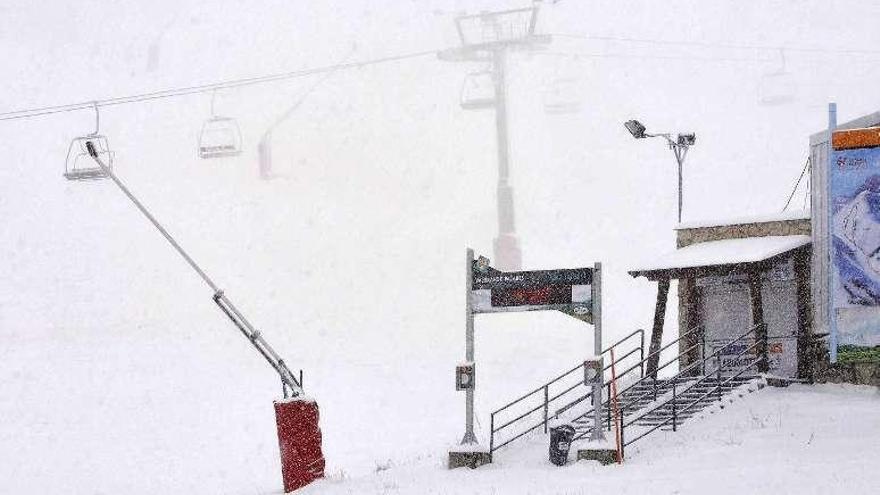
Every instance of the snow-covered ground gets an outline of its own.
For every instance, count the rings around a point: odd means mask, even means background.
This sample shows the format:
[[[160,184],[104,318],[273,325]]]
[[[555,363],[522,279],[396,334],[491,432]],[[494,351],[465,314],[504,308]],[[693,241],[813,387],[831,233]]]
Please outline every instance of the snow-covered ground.
[[[880,482],[880,471],[876,470],[880,432],[880,392],[874,387],[827,385],[809,386],[795,385],[785,389],[769,388],[740,398],[721,412],[692,420],[676,432],[661,432],[648,437],[631,447],[624,465],[603,466],[589,461],[571,462],[565,467],[553,466],[547,459],[546,437],[540,435],[529,445],[499,452],[494,464],[474,470],[463,468],[450,471],[445,468],[443,455],[436,455],[412,465],[380,465],[372,475],[360,477],[331,476],[302,491],[306,494],[389,494],[580,494],[603,493],[636,494],[719,494],[768,493],[801,495],[875,493]]]

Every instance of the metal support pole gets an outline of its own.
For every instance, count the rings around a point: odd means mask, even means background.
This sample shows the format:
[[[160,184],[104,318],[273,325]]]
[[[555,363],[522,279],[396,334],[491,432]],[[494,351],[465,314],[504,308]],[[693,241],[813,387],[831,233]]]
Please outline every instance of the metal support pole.
[[[601,406],[602,402],[602,388],[604,364],[602,357],[602,295],[601,291],[602,279],[602,266],[600,262],[594,264],[592,287],[593,322],[594,328],[594,355],[598,358],[600,363],[599,370],[599,375],[592,387],[592,392],[594,400],[594,422],[592,436],[592,440],[604,440],[604,432],[602,428]]]
[[[490,456],[494,451],[494,435],[495,431],[494,426],[494,414],[493,412],[490,416],[490,441],[489,450]]]
[[[830,195],[832,175],[833,143],[833,133],[837,126],[837,110],[836,103],[831,102],[828,106],[828,124],[825,180],[826,204],[824,213],[826,217],[826,262],[827,266],[826,297],[828,330],[829,334],[829,355],[831,363],[837,363],[838,345],[838,332],[833,293],[834,288],[833,263],[833,220],[832,216],[833,208],[831,204],[832,199]]]
[[[466,327],[465,331],[466,345],[466,353],[465,358],[467,362],[474,362],[474,318],[471,299],[471,292],[473,285],[473,277],[474,251],[469,248],[466,251],[466,288],[465,293],[466,305]],[[478,443],[473,429],[474,421],[474,388],[470,387],[466,391],[465,433],[460,444],[474,444]]]
[[[507,109],[506,56],[506,49],[502,47],[493,51],[493,76],[495,87],[495,112],[498,168],[497,191],[498,234],[494,242],[494,252],[495,264],[500,270],[513,271],[521,269],[521,254],[515,230],[515,213],[512,187],[510,181],[509,143]]]
[[[672,388],[673,392],[672,405],[672,419],[673,431],[677,431],[677,410],[676,403],[677,395],[676,382],[673,377],[673,383]]]
[[[621,408],[620,415],[620,440],[621,458],[625,457],[625,428],[626,421],[625,409],[628,404],[624,403]]]
[[[682,176],[683,162],[684,158],[678,146],[675,153],[678,165],[678,223],[681,223],[682,219],[683,191],[683,180]],[[686,148],[685,151],[686,154]]]
[[[611,430],[611,426],[612,416],[611,407],[606,407],[607,413],[607,427],[610,431]],[[608,398],[609,396],[609,401],[610,403],[611,393],[611,384],[609,383],[606,387],[606,392]]]
[[[645,338],[643,330],[640,334],[640,378],[644,378],[645,372],[644,353]]]
[[[716,383],[718,389],[718,393],[717,396],[719,403],[722,399],[721,378],[721,369],[720,364],[719,362],[719,366],[716,367],[716,378],[717,382]]]
[[[549,386],[545,385],[543,388],[544,396],[543,413],[544,433],[546,434],[548,431],[548,413],[549,391]]]

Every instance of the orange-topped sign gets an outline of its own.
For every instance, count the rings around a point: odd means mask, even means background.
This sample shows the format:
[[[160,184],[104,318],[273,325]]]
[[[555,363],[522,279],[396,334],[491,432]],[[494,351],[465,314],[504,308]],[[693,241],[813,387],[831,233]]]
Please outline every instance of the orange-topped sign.
[[[840,150],[875,147],[880,147],[880,127],[874,127],[870,128],[866,128],[834,131],[832,137],[833,150]]]

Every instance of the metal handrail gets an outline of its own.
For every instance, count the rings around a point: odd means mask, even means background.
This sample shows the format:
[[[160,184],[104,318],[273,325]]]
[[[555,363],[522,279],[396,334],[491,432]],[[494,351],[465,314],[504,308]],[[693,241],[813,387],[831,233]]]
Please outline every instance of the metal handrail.
[[[526,416],[546,407],[546,404],[541,404],[494,429],[494,433],[500,431],[511,424],[521,419]],[[578,387],[583,386],[583,382],[579,381],[578,383],[569,387],[555,395],[547,398],[547,403],[552,402]],[[639,348],[634,348],[624,355],[620,360],[624,359],[635,352],[639,350]],[[592,389],[584,397],[578,400],[582,400],[592,395]],[[554,416],[557,416],[566,409],[562,409],[555,412]],[[611,364],[603,368],[603,372],[611,368]],[[548,386],[544,385],[536,391],[542,391]],[[610,380],[602,384],[604,386],[610,383]],[[630,370],[634,369],[637,364],[630,368]]]
[[[583,363],[561,374],[539,387],[523,395],[494,411],[490,415],[490,452],[495,450],[532,431],[543,425],[546,429],[549,416],[549,403],[554,401],[578,387],[583,386],[583,382],[579,381],[575,384],[558,393],[551,398],[549,396],[549,387],[555,383],[569,376],[576,371],[583,369],[584,364]],[[502,443],[496,447],[494,443],[496,433],[528,416],[544,408],[544,417],[540,422]],[[539,393],[543,393],[543,403],[508,421],[496,428],[494,416]],[[640,355],[641,373],[644,374],[644,358],[645,330],[637,329],[601,351],[603,355],[623,344],[635,336],[639,336],[639,345],[625,354],[620,360],[627,358],[638,351]],[[603,373],[610,368],[610,365],[603,368]],[[581,399],[591,396],[591,392]]]
[[[749,335],[755,332],[755,330],[761,326],[761,324],[752,326],[749,330],[718,349],[716,351],[700,360],[693,363],[682,370],[680,370],[678,374],[671,378],[672,381],[679,379],[683,374],[692,369],[697,365],[703,364],[711,358],[719,356],[722,350],[723,350],[738,342]],[[640,419],[654,410],[666,404],[665,403],[658,405],[650,410],[624,424],[624,427],[632,425],[634,421]],[[751,348],[758,343],[752,345]]]
[[[618,393],[619,396],[624,394],[636,384],[642,382],[647,378],[644,374],[644,365],[650,358],[661,353],[685,337],[693,333],[702,328],[702,324],[694,327],[659,349],[650,353],[647,357],[642,354],[640,361],[623,372],[617,377],[619,378],[624,376],[637,367],[640,367],[641,371],[640,379]],[[574,406],[582,402],[592,395],[592,390],[590,392],[557,410],[555,416],[558,417],[558,415],[570,409]],[[677,360],[683,355],[693,349],[693,345],[662,366],[658,367],[657,371],[661,370],[673,362]],[[573,419],[577,420],[592,412],[593,408],[585,414]],[[603,386],[608,385],[607,381]]]
[[[512,401],[506,405],[499,408],[493,412],[493,414],[497,413],[537,393],[542,391],[544,387],[552,384],[583,368],[583,363],[581,363],[576,366],[533,390]],[[610,351],[610,349],[618,346],[635,335],[640,334],[642,335],[641,346],[643,350],[644,346],[644,329],[637,329],[602,351],[602,355]]]
[[[688,403],[682,410],[678,411],[671,417],[654,426],[630,440],[622,444],[628,446],[669,423],[676,420],[676,416],[689,410],[704,399],[722,388],[763,360],[763,355],[747,365],[741,370],[715,386],[697,398]],[[687,387],[671,399],[661,404],[626,423],[623,424],[623,428],[630,426],[647,415],[663,407],[671,402],[675,406],[678,396],[685,393],[695,386],[709,378],[708,374]],[[759,342],[756,342],[740,352],[734,357],[739,357],[749,352],[758,347]]]
[[[563,391],[558,394],[550,399],[551,401],[560,397],[566,393],[584,384],[580,380],[579,382]],[[617,362],[622,361],[641,349],[637,348],[634,348],[626,353],[617,360]],[[637,363],[630,367],[627,372],[631,371],[637,368],[639,363]],[[603,373],[611,368],[611,364],[603,367]],[[602,384],[604,385],[610,384],[610,379]]]
[[[711,354],[707,356],[704,355],[701,359],[692,363],[678,372],[675,376],[670,379],[677,380],[686,373],[698,367],[698,365],[703,365],[711,358],[718,355],[720,351],[737,342],[749,335],[753,333],[759,328],[760,324],[750,327],[750,329],[723,346],[718,348]],[[702,344],[698,343],[690,347],[669,362],[658,368],[658,371],[683,355],[687,353],[695,347]],[[630,401],[623,405],[623,408],[645,397],[648,394],[646,393]],[[645,377],[627,387],[621,394],[621,395],[639,383],[649,377]]]
[[[683,355],[689,352],[699,344],[695,344],[657,368],[657,372],[670,364],[677,361]],[[646,392],[635,398],[627,402],[620,407],[620,411],[625,411],[627,406],[640,400],[650,394],[656,394],[656,388],[651,392]],[[649,376],[644,376],[637,381],[631,384],[617,394],[618,397],[622,396],[631,389],[646,379],[651,377],[656,383],[656,379]],[[572,420],[575,421],[589,416],[595,410],[595,406]],[[572,406],[586,399],[586,396],[557,412],[557,416],[561,412],[563,412]],[[582,438],[587,434],[585,432],[571,439],[574,441]],[[599,407],[607,406],[608,399],[600,403]],[[632,369],[632,367],[617,377],[623,376]],[[610,383],[610,381],[603,384],[604,387]]]
[[[650,376],[645,376],[634,382],[623,389],[622,391],[618,392],[618,396],[622,396],[635,387],[650,378],[653,384],[655,385],[653,390],[645,392],[638,396],[630,399],[621,406],[621,409],[624,409],[630,405],[639,401],[650,395],[655,395],[658,390],[656,386],[657,378]],[[679,361],[681,357],[687,354],[702,344],[698,343],[689,347],[662,365],[657,367],[658,372],[675,362]],[[678,379],[684,371],[680,371],[671,379]],[[666,385],[661,385],[660,390],[666,389]]]
[[[669,387],[668,383],[672,383],[673,388],[677,381],[679,381],[683,375],[696,367],[703,364],[713,357],[718,356],[722,350],[723,350],[753,333],[761,326],[759,324],[752,327],[744,333],[723,346],[718,348],[715,352],[689,365],[670,378],[665,384],[660,387],[659,391],[664,392]],[[618,397],[622,395],[647,379],[651,377],[655,384],[654,390],[642,394],[634,398],[629,400],[620,407],[620,410],[625,412],[627,407],[638,402],[647,396],[656,394],[658,390],[656,387],[656,379],[650,376],[644,376],[639,380],[629,385],[622,391],[618,393]],[[661,366],[656,369],[658,371],[679,359],[702,343],[698,343],[691,346]],[[644,416],[668,403],[668,401],[657,406],[628,422],[622,421],[622,428],[630,426],[636,421]],[[585,432],[572,439],[573,441],[583,438],[587,432]],[[592,409],[574,420],[579,419],[591,413]],[[687,333],[690,333],[700,327],[696,327]],[[679,337],[679,340],[688,334]],[[606,402],[601,402],[600,406]]]

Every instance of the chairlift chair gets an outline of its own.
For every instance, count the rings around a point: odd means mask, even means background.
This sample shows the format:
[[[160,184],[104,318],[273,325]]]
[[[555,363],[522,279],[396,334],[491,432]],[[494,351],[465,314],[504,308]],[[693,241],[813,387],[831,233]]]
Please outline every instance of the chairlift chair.
[[[778,106],[792,103],[795,99],[795,83],[792,74],[787,72],[780,71],[768,74],[763,77],[759,89],[759,103],[763,106]]]
[[[552,115],[570,114],[579,112],[581,109],[581,103],[578,91],[578,81],[574,78],[560,78],[553,81],[549,87],[544,91],[543,98],[543,102],[545,113]]]
[[[462,85],[460,105],[463,109],[470,110],[475,110],[491,108],[495,107],[495,87],[492,73],[488,71],[476,72],[467,75]]]
[[[793,75],[786,70],[786,65],[784,52],[780,49],[781,64],[778,69],[763,76],[759,86],[759,103],[763,106],[778,106],[790,103],[795,100],[796,87]]]
[[[237,121],[234,118],[214,116],[204,122],[199,137],[199,156],[204,159],[234,156],[239,155],[242,151],[242,138],[240,128]]]
[[[114,158],[114,152],[110,149],[108,139],[99,133],[100,118],[97,103],[95,103],[96,125],[94,133],[74,138],[70,143],[65,163],[64,177],[69,180],[84,180],[103,179],[109,176],[108,171],[112,171]],[[92,142],[98,156],[106,166],[107,170],[98,165],[88,152],[87,142]]]

